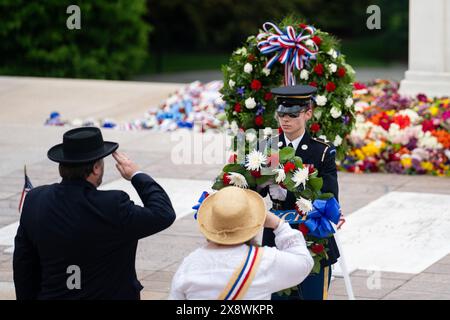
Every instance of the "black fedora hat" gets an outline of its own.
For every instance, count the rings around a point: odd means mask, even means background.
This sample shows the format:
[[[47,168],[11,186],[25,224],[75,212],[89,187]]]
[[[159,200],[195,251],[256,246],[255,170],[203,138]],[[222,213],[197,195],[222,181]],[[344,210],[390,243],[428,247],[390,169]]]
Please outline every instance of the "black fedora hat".
[[[95,161],[105,157],[114,152],[119,147],[118,143],[106,141],[104,141],[100,129],[95,127],[83,127],[74,129],[64,132],[63,139],[63,143],[53,146],[47,153],[49,159],[58,163],[77,164],[85,163]]]

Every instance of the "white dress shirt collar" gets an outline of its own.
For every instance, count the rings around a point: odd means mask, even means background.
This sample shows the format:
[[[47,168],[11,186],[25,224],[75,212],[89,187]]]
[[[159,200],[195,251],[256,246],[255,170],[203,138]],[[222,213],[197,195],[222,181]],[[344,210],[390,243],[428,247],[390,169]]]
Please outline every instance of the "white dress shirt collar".
[[[303,134],[294,140],[292,141],[290,141],[286,135],[287,134],[284,134],[285,142],[286,142],[286,146],[288,146],[291,142],[295,150],[297,150],[298,146],[302,139],[305,133],[305,131]]]

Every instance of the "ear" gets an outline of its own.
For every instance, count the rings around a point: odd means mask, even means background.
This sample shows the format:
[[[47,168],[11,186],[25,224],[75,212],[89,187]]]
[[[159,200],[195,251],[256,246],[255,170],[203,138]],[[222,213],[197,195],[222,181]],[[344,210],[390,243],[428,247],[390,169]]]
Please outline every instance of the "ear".
[[[96,161],[93,167],[93,174],[96,175],[101,175],[103,167],[103,159],[99,159],[101,160]]]
[[[313,114],[313,108],[310,108],[309,110],[305,112],[305,117],[306,121],[308,121],[312,118]]]

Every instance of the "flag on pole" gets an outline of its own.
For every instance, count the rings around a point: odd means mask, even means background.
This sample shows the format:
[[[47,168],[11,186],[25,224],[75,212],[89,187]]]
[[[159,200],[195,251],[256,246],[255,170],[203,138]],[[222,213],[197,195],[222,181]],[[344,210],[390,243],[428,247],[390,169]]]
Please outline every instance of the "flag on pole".
[[[27,194],[33,187],[29,178],[27,175],[26,170],[26,166],[24,166],[24,171],[25,181],[21,197],[19,205],[19,213],[21,213],[24,201]]]

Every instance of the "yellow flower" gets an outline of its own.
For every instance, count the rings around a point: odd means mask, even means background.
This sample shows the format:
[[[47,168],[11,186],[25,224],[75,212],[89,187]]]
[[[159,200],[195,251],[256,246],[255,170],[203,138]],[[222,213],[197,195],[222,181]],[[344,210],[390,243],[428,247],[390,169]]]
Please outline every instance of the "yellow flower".
[[[422,161],[421,164],[421,166],[424,170],[429,171],[433,170],[433,164],[431,162],[427,161]]]
[[[430,113],[432,116],[436,116],[438,114],[439,110],[440,109],[436,106],[433,106],[429,108]]]
[[[360,149],[356,149],[355,152],[356,157],[360,160],[364,160],[365,157],[363,153]]]
[[[402,166],[405,168],[410,168],[412,165],[412,159],[410,158],[402,158],[401,161]]]
[[[388,110],[390,111],[386,111],[386,114],[391,117],[395,115],[396,111],[394,110]]]

